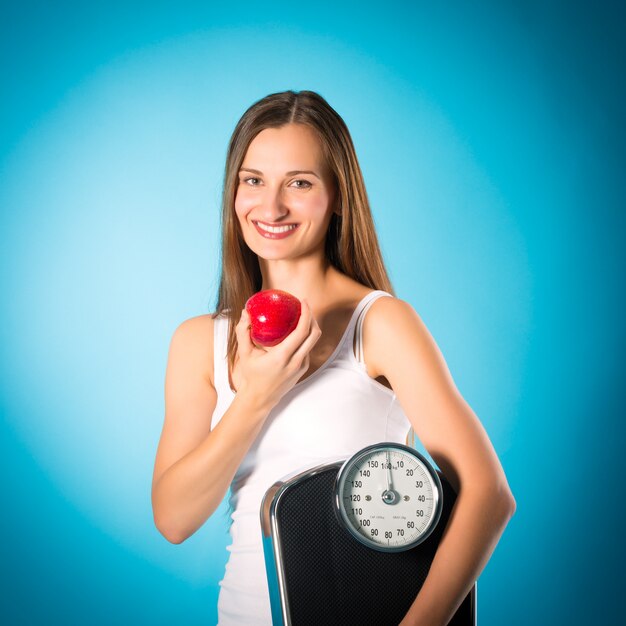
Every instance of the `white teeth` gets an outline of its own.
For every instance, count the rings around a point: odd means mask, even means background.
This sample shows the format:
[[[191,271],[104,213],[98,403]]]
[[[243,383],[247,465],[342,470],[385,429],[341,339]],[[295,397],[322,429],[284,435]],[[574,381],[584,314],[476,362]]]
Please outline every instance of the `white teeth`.
[[[258,227],[263,230],[270,233],[283,233],[294,229],[298,226],[296,224],[280,226],[272,226],[266,225],[260,222],[255,222]]]

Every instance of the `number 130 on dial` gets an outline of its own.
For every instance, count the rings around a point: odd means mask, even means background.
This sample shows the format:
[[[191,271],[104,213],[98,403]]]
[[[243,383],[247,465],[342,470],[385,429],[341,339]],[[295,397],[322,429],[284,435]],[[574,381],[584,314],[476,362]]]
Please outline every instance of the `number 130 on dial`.
[[[410,549],[424,541],[435,528],[441,515],[442,503],[442,487],[438,476],[428,461],[414,449],[399,443],[387,442],[366,447],[347,460],[339,470],[335,485],[335,508],[342,523],[355,538],[367,546],[379,551],[394,552]]]

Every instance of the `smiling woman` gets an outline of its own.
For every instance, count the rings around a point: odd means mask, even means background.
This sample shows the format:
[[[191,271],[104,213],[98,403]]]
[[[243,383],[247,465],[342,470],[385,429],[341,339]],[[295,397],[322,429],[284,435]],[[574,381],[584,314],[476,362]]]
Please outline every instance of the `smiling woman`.
[[[235,202],[235,209],[246,245],[262,259],[292,258],[309,254],[315,250],[323,250],[324,241],[332,215],[341,213],[334,205],[336,195],[334,179],[324,161],[319,142],[314,132],[305,124],[290,124],[277,128],[269,128],[262,131],[251,142],[239,173],[239,182]],[[264,240],[280,240],[285,243],[279,247]],[[264,163],[264,172],[251,166]],[[301,164],[298,170],[289,169],[293,163]],[[256,177],[248,177],[245,173],[253,173]]]
[[[497,456],[478,418],[458,393],[439,349],[413,307],[394,296],[382,259],[359,164],[346,124],[321,96],[311,91],[286,92],[269,95],[250,107],[237,124],[228,149],[222,208],[222,269],[217,312],[185,320],[173,335],[167,369],[165,419],[155,462],[152,496],[155,524],[168,541],[179,544],[201,528],[231,488],[232,544],[218,602],[220,626],[251,624],[269,626],[272,622],[258,514],[264,493],[274,482],[295,470],[314,465],[330,457],[349,456],[367,446],[384,441],[403,443],[412,427],[458,493],[451,521],[423,586],[402,624],[446,624],[478,578],[516,506]],[[245,302],[254,292],[277,288],[297,296],[303,307],[296,328],[281,343],[267,348],[252,344]]]

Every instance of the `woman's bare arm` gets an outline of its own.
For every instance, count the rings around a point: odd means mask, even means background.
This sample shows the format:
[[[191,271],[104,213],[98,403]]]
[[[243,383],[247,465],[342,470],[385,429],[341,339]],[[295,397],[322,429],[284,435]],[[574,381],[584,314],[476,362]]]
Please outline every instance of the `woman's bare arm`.
[[[155,461],[152,490],[152,502],[155,525],[165,538],[174,543],[180,543],[195,532],[219,506],[240,463],[263,423],[263,412],[248,404],[242,396],[235,398],[231,407],[211,434],[210,427],[211,418],[217,402],[217,396],[213,383],[213,319],[207,315],[186,320],[176,330],[171,340],[165,382],[165,419]]]
[[[283,343],[269,350],[256,349],[250,342],[247,315],[243,315],[237,327],[241,376],[239,388],[231,404],[215,428],[210,430],[211,419],[218,398],[213,383],[213,320],[208,316],[200,316],[183,322],[176,330],[171,341],[165,381],[165,419],[155,461],[152,488],[152,504],[155,525],[165,538],[174,543],[181,543],[195,532],[217,508],[223,499],[241,462],[260,431],[271,409],[309,367],[308,353],[319,337],[319,329],[308,307],[304,306],[298,327]]]
[[[442,626],[448,623],[480,575],[515,509],[515,502],[500,462],[481,423],[457,390],[442,355],[424,324],[409,304],[394,298],[381,298],[374,303],[364,321],[365,358],[369,375],[387,377],[418,437],[458,493],[448,524],[424,584],[400,626],[420,625]]]

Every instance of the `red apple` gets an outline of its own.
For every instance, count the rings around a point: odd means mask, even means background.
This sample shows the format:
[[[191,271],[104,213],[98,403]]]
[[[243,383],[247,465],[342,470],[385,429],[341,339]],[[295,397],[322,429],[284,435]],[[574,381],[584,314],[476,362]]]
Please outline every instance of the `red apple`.
[[[245,306],[250,318],[251,328],[251,340],[258,345],[266,347],[274,346],[283,341],[296,327],[301,313],[301,304],[298,298],[287,292],[275,289],[271,289],[258,292],[249,298]]]

